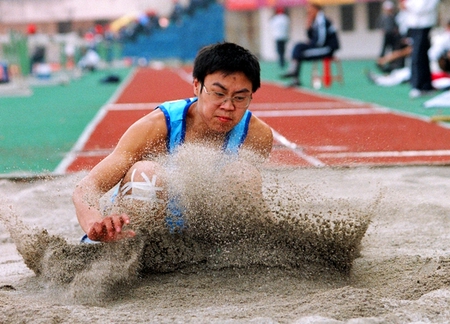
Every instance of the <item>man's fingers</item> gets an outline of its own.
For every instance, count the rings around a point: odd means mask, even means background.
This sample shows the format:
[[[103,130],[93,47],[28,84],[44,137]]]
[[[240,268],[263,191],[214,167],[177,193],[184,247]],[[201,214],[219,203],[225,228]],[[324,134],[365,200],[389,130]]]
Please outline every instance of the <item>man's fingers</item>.
[[[112,222],[116,232],[120,233],[121,231],[123,226],[129,224],[129,217],[125,214],[121,214],[123,215],[115,216],[111,217]]]
[[[93,225],[90,229],[88,235],[88,237],[92,240],[101,240],[101,238],[103,235],[103,227],[101,223],[96,222]]]
[[[105,235],[108,239],[113,237],[115,236],[116,228],[115,224],[114,223],[114,219],[108,217],[103,220],[103,231]]]
[[[129,217],[125,214],[121,215],[116,215],[105,217],[101,222],[97,222],[93,224],[89,231],[88,236],[91,240],[107,242],[115,241],[119,240],[123,238],[128,238],[136,236],[134,231],[128,231],[122,232],[122,227],[130,222]]]

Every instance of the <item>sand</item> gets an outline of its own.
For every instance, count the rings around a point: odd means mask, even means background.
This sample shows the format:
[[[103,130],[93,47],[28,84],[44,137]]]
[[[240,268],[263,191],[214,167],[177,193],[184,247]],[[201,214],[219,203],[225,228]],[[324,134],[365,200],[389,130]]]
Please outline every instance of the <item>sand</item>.
[[[111,244],[78,244],[83,233],[78,225],[71,197],[75,184],[85,173],[21,180],[0,179],[0,211],[0,323],[421,323],[448,323],[450,319],[450,198],[450,169],[446,166],[414,166],[374,168],[285,168],[262,165],[264,203],[254,203],[251,198],[223,189],[223,183],[207,180],[213,171],[185,156],[190,172],[186,179],[176,174],[177,182],[184,190],[189,228],[181,233],[171,233],[161,225],[143,226],[145,220],[136,221],[137,238]],[[132,217],[143,213],[143,209],[136,209]]]

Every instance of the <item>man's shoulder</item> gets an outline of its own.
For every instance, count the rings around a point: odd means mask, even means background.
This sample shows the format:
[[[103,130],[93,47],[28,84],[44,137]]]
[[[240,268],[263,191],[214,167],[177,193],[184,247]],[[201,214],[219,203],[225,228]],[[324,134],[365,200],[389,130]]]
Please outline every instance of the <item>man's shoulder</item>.
[[[157,106],[157,108],[164,107],[162,108],[180,107],[184,107],[189,104],[189,105],[197,100],[196,96],[191,98],[179,99],[168,101],[166,101]]]
[[[272,132],[270,126],[262,120],[253,114],[251,116],[249,128],[249,132],[262,133]]]

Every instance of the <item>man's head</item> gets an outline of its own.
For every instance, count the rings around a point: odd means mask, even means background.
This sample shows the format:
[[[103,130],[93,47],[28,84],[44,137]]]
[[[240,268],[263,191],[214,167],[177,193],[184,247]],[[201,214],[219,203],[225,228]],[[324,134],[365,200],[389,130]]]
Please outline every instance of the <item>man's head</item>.
[[[216,72],[220,72],[228,75],[237,72],[242,72],[249,80],[252,84],[252,92],[255,92],[260,86],[260,66],[257,57],[244,48],[236,44],[224,42],[204,47],[199,51],[194,62],[193,77],[203,84],[206,76]]]
[[[395,7],[393,2],[389,0],[385,1],[384,1],[382,5],[382,9],[387,12],[389,12],[393,11]]]

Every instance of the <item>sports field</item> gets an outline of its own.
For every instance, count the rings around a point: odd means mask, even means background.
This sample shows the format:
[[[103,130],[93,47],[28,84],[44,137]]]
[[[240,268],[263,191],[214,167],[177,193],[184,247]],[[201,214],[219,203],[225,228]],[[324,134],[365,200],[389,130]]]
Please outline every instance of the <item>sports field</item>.
[[[375,69],[372,61],[343,61],[344,73],[344,84],[335,83],[329,88],[314,90],[309,87],[310,65],[306,65],[303,72],[305,87],[301,89],[286,89],[278,76],[281,72],[274,63],[262,62],[263,87],[255,94],[250,109],[273,128],[276,142],[271,162],[299,166],[333,166],[431,164],[447,164],[450,160],[450,131],[445,124],[437,124],[429,120],[429,116],[446,114],[445,109],[425,109],[422,104],[429,98],[410,100],[408,96],[409,86],[404,85],[388,88],[383,88],[372,85],[365,79],[364,71],[369,68]],[[109,152],[125,129],[138,118],[147,113],[162,101],[192,96],[189,65],[183,67],[110,69],[87,74],[64,85],[32,85],[32,95],[24,97],[0,97],[0,173],[10,175],[27,173],[62,173],[90,168]],[[99,81],[109,74],[119,75],[122,81],[116,84],[104,84]]]

